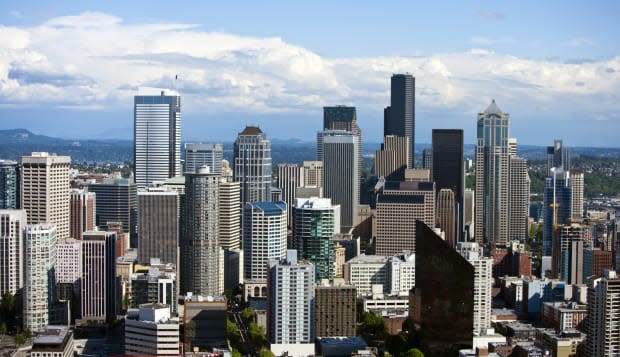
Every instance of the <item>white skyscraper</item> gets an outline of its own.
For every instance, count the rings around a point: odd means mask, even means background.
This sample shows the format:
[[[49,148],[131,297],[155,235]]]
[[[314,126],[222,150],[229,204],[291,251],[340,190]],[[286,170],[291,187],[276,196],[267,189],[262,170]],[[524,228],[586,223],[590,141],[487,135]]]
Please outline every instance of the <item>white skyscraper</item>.
[[[282,198],[286,203],[288,207],[291,207],[295,198],[296,189],[304,186],[304,169],[296,164],[278,164],[278,182],[277,187],[282,190]],[[289,209],[287,223],[289,226],[293,226],[292,219],[292,210]]]
[[[586,355],[590,356],[611,357],[620,356],[620,280],[615,271],[606,270],[601,278],[593,278],[589,281],[588,288],[588,307],[587,330]]]
[[[195,173],[197,169],[204,165],[209,166],[212,173],[222,174],[223,144],[203,143],[185,143],[185,167],[184,172]]]
[[[285,257],[287,245],[287,206],[282,200],[275,202],[263,202],[245,203],[243,217],[243,232],[244,282],[245,296],[262,297],[266,296],[267,268],[270,259],[279,259]]]
[[[25,210],[5,209],[7,210],[0,210],[0,297],[8,292],[14,295],[24,286],[24,267],[23,263],[24,251],[24,229],[27,223],[27,216]]]
[[[331,199],[334,205],[340,205],[341,209],[341,232],[347,232],[357,225],[358,216],[360,180],[359,173],[361,163],[359,159],[360,136],[348,131],[340,130],[330,130],[322,132],[322,144],[318,143],[322,148],[323,161],[324,169],[323,173],[324,197]]]
[[[45,152],[34,152],[29,156],[22,156],[21,185],[21,208],[26,210],[28,215],[28,224],[48,223],[56,226],[56,233],[58,238],[69,238],[69,231],[70,202],[69,194],[70,187],[69,170],[71,160],[70,156],[59,156]]]
[[[310,263],[297,262],[297,255],[295,250],[287,250],[285,260],[273,259],[269,261],[268,297],[269,301],[268,308],[268,339],[273,344],[310,344],[314,343],[315,306],[314,301],[314,266]]]
[[[485,258],[483,254],[483,249],[478,243],[472,242],[459,242],[456,249],[474,268],[474,286],[473,307],[474,311],[473,322],[473,330],[474,336],[481,335],[485,335],[487,330],[491,328],[491,311],[492,289],[493,280],[492,273],[492,268],[493,260],[490,258]]]
[[[263,132],[258,127],[252,126],[247,126],[243,131],[239,133],[234,145],[234,180],[241,183],[241,203],[253,202],[269,201],[271,197],[270,195],[272,168],[271,143]]]
[[[35,225],[29,225],[24,229],[25,247],[24,261],[23,318],[24,330],[34,331],[49,324],[50,308],[55,300],[55,286],[56,280],[55,276],[56,260],[57,256],[56,251],[57,238],[55,225],[47,224],[39,224]]]
[[[153,88],[140,88],[138,95],[134,97],[134,147],[135,179],[138,187],[146,187],[156,181],[164,181],[169,178],[181,175],[181,98],[178,92]]]

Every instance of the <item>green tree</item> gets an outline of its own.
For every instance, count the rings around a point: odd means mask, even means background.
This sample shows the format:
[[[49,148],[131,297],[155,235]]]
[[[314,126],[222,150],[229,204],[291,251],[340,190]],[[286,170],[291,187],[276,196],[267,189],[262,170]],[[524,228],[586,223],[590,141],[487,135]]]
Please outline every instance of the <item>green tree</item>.
[[[411,348],[413,349],[408,350],[406,354],[404,355],[407,357],[424,357],[424,355],[420,350],[416,348]]]
[[[250,307],[247,307],[241,311],[241,315],[246,321],[250,322],[254,322],[254,319],[255,313],[254,309]]]
[[[23,345],[26,341],[26,337],[24,334],[20,333],[19,333],[15,335],[15,343],[19,346]]]
[[[7,326],[5,322],[2,322],[0,325],[0,335],[6,335],[7,333]]]
[[[238,349],[234,348],[233,347],[231,356],[234,357],[242,357],[242,355]]]
[[[259,351],[258,356],[261,357],[275,357],[274,353],[269,350],[265,348],[263,348]]]
[[[16,300],[14,296],[10,292],[6,292],[2,297],[0,304],[0,321],[5,322],[13,322],[15,318],[16,312]]]
[[[232,345],[236,345],[240,342],[241,338],[240,333],[236,325],[236,324],[229,320],[227,320],[226,327],[226,334],[227,338],[231,343]]]
[[[248,336],[250,340],[254,346],[261,346],[265,345],[267,341],[265,335],[265,331],[263,327],[258,325],[254,322],[250,322],[248,326]]]

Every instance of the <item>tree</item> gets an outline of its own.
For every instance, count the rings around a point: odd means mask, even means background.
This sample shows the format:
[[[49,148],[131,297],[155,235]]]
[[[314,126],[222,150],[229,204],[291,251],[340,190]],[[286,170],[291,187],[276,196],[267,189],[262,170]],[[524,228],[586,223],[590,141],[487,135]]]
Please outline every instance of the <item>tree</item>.
[[[231,344],[233,345],[237,345],[241,339],[240,333],[237,327],[232,321],[228,320],[227,319],[226,326],[226,336],[228,340],[230,340]]]
[[[261,357],[275,357],[274,353],[269,350],[265,348],[263,348],[259,351],[258,356]]]
[[[408,350],[406,354],[404,355],[407,357],[424,357],[424,354],[417,348],[413,348],[409,350]]]
[[[258,325],[254,322],[250,322],[248,326],[248,335],[250,340],[254,346],[263,346],[267,341],[265,336],[265,332],[263,327]]]
[[[242,357],[242,355],[238,349],[234,348],[233,347],[231,357]]]
[[[23,345],[26,341],[26,337],[24,334],[20,333],[19,333],[15,335],[15,343],[19,346]]]
[[[15,308],[16,310],[16,300],[14,296],[10,292],[6,292],[2,297],[2,301],[0,303],[0,319],[5,322],[14,321],[16,313]]]
[[[7,326],[5,322],[2,322],[2,324],[0,324],[0,335],[6,335],[7,333]]]
[[[253,322],[254,320],[255,313],[254,309],[250,307],[247,307],[241,311],[241,316],[248,322]]]

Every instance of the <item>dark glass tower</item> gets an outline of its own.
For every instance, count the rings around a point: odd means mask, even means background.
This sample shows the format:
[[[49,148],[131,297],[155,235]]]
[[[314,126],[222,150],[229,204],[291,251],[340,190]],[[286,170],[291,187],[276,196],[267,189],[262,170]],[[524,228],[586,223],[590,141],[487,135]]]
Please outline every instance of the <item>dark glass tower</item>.
[[[18,202],[19,196],[19,187],[18,166],[17,162],[8,160],[0,160],[0,209],[17,209],[19,206]]]
[[[415,78],[409,74],[394,74],[391,78],[391,106],[384,109],[384,136],[389,135],[406,136],[410,137],[411,150],[409,157],[409,168],[413,167],[415,142],[414,138],[415,130]]]
[[[432,134],[432,178],[436,185],[436,192],[439,193],[443,189],[451,189],[455,195],[455,220],[457,241],[461,241],[463,229],[464,177],[464,161],[463,152],[464,148],[463,129],[433,129]]]

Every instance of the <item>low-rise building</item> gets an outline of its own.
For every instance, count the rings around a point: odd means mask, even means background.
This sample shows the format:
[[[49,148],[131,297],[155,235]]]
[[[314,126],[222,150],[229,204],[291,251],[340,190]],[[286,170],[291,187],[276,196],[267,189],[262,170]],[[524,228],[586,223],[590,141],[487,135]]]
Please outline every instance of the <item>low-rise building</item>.
[[[170,309],[168,305],[158,304],[142,304],[138,310],[134,309],[129,310],[125,320],[125,353],[129,355],[170,356],[179,356],[179,343],[180,335],[178,318],[170,318]]]
[[[31,357],[69,357],[73,356],[73,332],[66,326],[57,326],[49,325],[37,331],[31,351],[29,355]]]
[[[575,329],[585,330],[585,319],[587,315],[587,305],[581,305],[574,302],[544,302],[542,312],[542,322],[545,326],[553,328],[558,332],[566,330]]]

